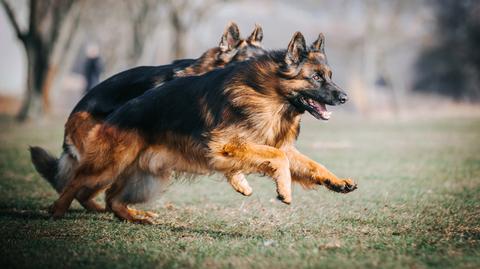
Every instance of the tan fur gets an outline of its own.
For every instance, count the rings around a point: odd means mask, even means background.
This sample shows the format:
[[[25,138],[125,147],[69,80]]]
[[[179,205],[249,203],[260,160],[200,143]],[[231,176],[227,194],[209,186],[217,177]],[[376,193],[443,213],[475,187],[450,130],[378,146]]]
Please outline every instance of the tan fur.
[[[110,126],[102,126],[98,125],[89,132],[83,147],[84,152],[73,177],[68,183],[61,193],[59,198],[54,204],[52,208],[54,217],[62,216],[66,211],[77,194],[83,188],[90,188],[96,190],[94,193],[106,187],[136,159],[138,154],[144,147],[143,141],[136,132],[120,130]],[[95,141],[95,143],[87,143],[91,141]]]
[[[306,156],[300,153],[297,149],[292,146],[283,149],[287,156],[290,162],[290,171],[292,176],[292,180],[298,183],[307,188],[312,188],[318,185],[324,185],[328,188],[340,188],[344,187],[349,184],[352,185],[355,183],[350,179],[338,179],[335,175],[320,164],[312,160]]]
[[[228,181],[233,188],[238,192],[246,196],[250,196],[253,192],[253,191],[248,182],[246,179],[244,174],[239,172],[234,172],[230,173],[226,173],[225,175]]]
[[[289,162],[284,152],[276,148],[269,146],[250,143],[244,139],[236,137],[231,139],[226,143],[222,143],[214,142],[209,145],[211,151],[210,155],[212,168],[225,174],[234,174],[239,172],[246,173],[258,173],[267,175],[273,178],[276,182],[278,195],[281,200],[287,204],[291,203],[291,179],[289,171]],[[214,135],[212,140],[216,140]]]
[[[81,158],[81,154],[85,151],[83,144],[84,138],[88,136],[89,132],[99,123],[87,112],[79,112],[70,116],[65,125],[65,143],[70,146],[74,146],[74,150],[76,154],[76,159]]]

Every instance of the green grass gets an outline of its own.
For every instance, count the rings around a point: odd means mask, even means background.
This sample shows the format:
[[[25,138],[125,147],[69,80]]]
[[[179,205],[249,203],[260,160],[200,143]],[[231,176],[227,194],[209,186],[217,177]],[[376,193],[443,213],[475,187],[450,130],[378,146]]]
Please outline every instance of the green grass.
[[[158,225],[144,226],[120,222],[110,214],[88,214],[76,203],[63,219],[55,221],[49,219],[46,208],[58,197],[48,184],[35,173],[28,156],[27,145],[41,145],[59,154],[63,132],[62,127],[63,121],[18,125],[10,118],[0,116],[0,263],[8,267],[115,268],[397,268],[480,268],[480,117],[406,121],[371,121],[338,117],[327,123],[315,121],[306,116],[298,144],[299,149],[343,177],[353,177],[359,184],[359,189],[350,194],[342,195],[330,192],[323,188],[307,192],[296,185],[292,206],[286,206],[273,199],[276,195],[273,182],[265,177],[249,177],[255,195],[246,198],[234,192],[228,184],[219,177],[202,178],[193,183],[180,183],[172,185],[156,202],[141,207],[152,209],[159,214]]]

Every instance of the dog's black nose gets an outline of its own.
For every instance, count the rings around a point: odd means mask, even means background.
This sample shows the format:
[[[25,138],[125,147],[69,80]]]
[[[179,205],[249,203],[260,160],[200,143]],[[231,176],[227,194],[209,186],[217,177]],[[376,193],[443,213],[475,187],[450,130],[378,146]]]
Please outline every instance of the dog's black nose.
[[[338,99],[341,104],[343,104],[348,101],[348,98],[346,94],[344,93],[340,93]]]

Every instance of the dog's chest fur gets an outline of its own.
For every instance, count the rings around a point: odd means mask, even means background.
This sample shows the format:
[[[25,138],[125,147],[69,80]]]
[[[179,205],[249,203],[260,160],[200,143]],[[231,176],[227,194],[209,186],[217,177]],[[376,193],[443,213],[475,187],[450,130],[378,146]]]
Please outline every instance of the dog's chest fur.
[[[284,145],[293,143],[298,136],[300,120],[300,114],[292,110],[292,107],[282,99],[277,96],[270,96],[258,93],[251,89],[244,87],[245,88],[236,89],[231,96],[231,104],[243,112],[243,118],[238,122],[232,125],[234,132],[233,136],[239,136],[252,143],[280,148]]]
[[[254,116],[250,121],[254,128],[248,128],[248,132],[252,132],[252,137],[256,143],[279,148],[287,144],[293,143],[297,137],[299,128],[300,118],[299,116],[290,118],[285,116],[281,111],[272,111],[269,113],[260,113]]]

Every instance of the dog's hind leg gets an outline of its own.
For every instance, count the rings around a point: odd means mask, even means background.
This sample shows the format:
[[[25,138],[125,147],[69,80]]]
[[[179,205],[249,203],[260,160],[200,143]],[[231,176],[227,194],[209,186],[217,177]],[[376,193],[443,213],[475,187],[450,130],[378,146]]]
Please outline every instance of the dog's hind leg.
[[[50,208],[50,212],[53,218],[58,218],[63,216],[70,206],[73,200],[78,192],[84,185],[83,181],[83,177],[79,176],[75,176],[71,181],[69,181],[67,185],[61,193],[59,197]]]
[[[233,173],[240,171],[247,173],[258,173],[268,175],[274,179],[277,187],[278,199],[287,204],[290,204],[292,199],[291,194],[291,179],[289,167],[289,162],[284,152],[274,147],[253,144],[241,141],[232,141],[223,145],[215,144],[211,144],[210,147],[212,151],[212,161],[213,168],[226,174]]]
[[[153,220],[148,216],[143,214],[140,214],[138,210],[132,209],[128,207],[126,202],[121,201],[117,195],[121,192],[123,188],[122,183],[119,184],[117,180],[106,192],[106,196],[107,210],[113,212],[116,217],[122,220],[126,220],[126,221],[134,223],[147,224],[154,224]]]
[[[69,184],[68,188],[64,191],[62,192],[60,196],[49,209],[50,214],[54,219],[59,218],[63,216],[70,206],[74,198],[76,193],[81,186],[79,188],[78,185],[70,184]]]
[[[39,147],[31,147],[30,149],[32,161],[39,172],[52,186],[60,194],[73,176],[78,163],[77,159],[71,154],[65,150],[58,159],[49,154],[47,151]],[[82,188],[75,197],[81,204],[85,208],[90,211],[103,212],[104,208],[91,199],[103,188]]]
[[[67,145],[70,153],[63,153],[60,159],[59,172],[57,175],[58,180],[56,181],[62,183],[55,189],[60,193],[67,184],[69,180],[73,177],[74,172],[78,166],[78,159],[80,155],[77,151],[75,146],[71,145]],[[95,186],[93,187],[85,187],[78,191],[76,198],[79,203],[88,211],[93,212],[105,212],[105,208],[96,202],[95,203],[94,199],[106,186]]]
[[[127,172],[118,177],[114,184],[106,191],[106,196],[107,208],[111,211],[120,219],[135,223],[148,224],[152,224],[154,223],[153,219],[159,216],[155,213],[150,211],[144,211],[127,207],[130,204],[143,203],[149,201],[161,191],[162,187],[162,183],[167,177],[157,177],[147,172],[136,170],[138,171],[133,171]]]
[[[87,211],[92,212],[98,212],[100,213],[105,212],[105,207],[101,205],[94,201],[94,198],[104,190],[108,184],[104,184],[103,186],[89,187],[85,187],[83,188],[77,193],[76,198],[78,201]]]
[[[87,201],[93,201],[91,198],[103,189],[97,186],[106,186],[111,183],[111,178],[115,178],[116,173],[114,164],[93,172],[91,167],[87,164],[85,165],[80,165],[77,169],[74,176],[67,184],[61,193],[59,198],[55,201],[50,210],[53,217],[56,218],[63,216],[70,206],[73,200],[74,199],[80,197],[79,201],[86,202],[85,206],[90,206],[94,207],[96,206]],[[101,208],[96,208],[97,210],[101,210]]]
[[[84,152],[79,165],[76,169],[73,177],[62,192],[59,199],[52,205],[52,213],[53,217],[61,217],[66,211],[75,197],[83,187],[96,189],[108,185],[120,175],[124,173],[134,162],[143,147],[143,141],[135,131],[131,131],[121,130],[115,127],[107,125],[104,125],[93,128],[84,142]]]

